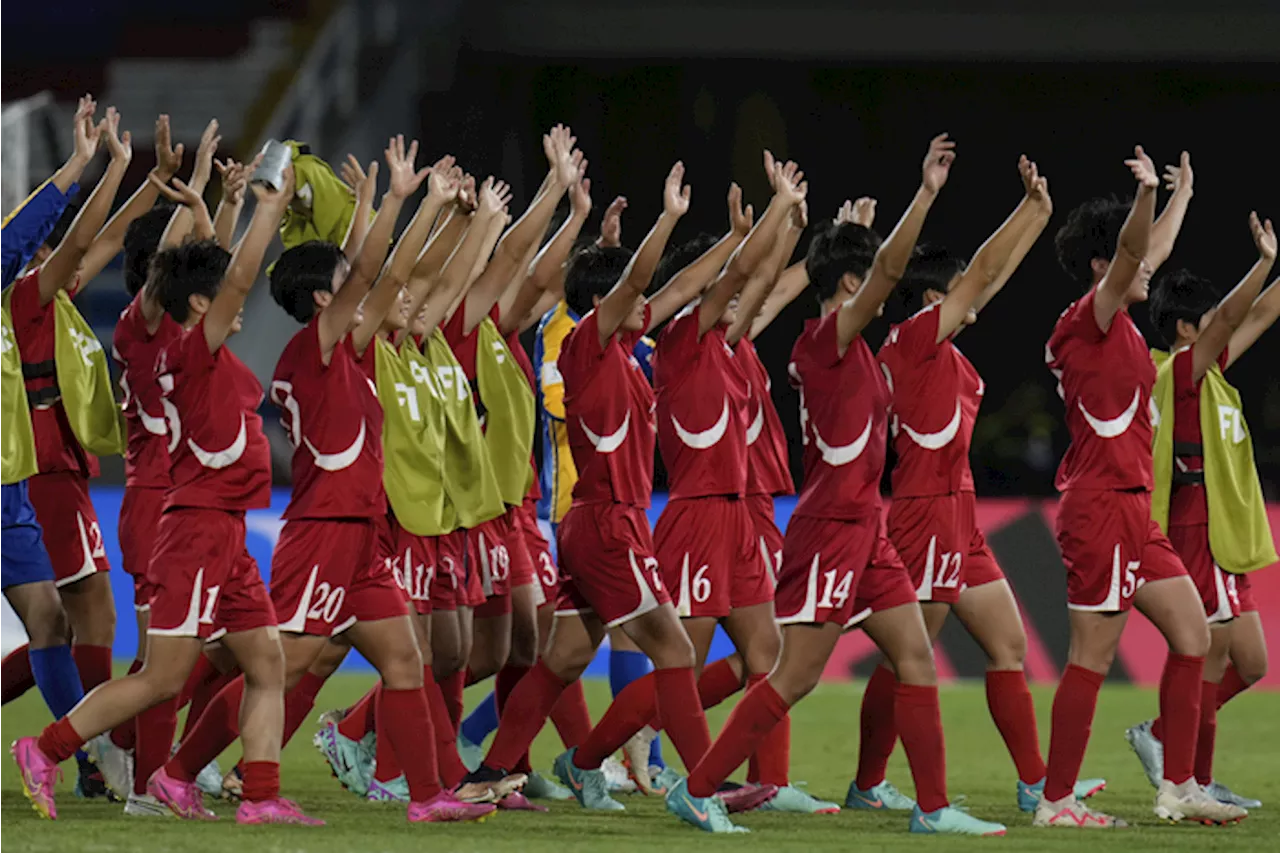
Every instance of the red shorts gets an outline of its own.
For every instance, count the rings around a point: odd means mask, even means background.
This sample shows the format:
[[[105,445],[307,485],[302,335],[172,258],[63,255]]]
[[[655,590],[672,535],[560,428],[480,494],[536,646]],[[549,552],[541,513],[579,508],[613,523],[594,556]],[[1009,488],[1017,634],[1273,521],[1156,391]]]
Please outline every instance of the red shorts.
[[[237,633],[277,625],[276,614],[256,563],[245,547],[244,513],[205,508],[179,508],[165,512],[161,517],[153,554],[154,571],[149,574],[156,590],[152,598],[149,634],[214,639],[228,633]]]
[[[762,559],[753,518],[745,500],[722,497],[701,497],[669,501],[659,518],[654,534],[656,553],[665,588],[676,592],[676,610],[681,617],[726,618],[732,609],[767,603],[773,600],[774,585],[769,570]]]
[[[523,535],[525,545],[533,565],[536,579],[539,585],[537,604],[540,608],[545,603],[555,604],[558,596],[559,574],[549,544],[538,525],[535,500],[526,500],[523,506],[517,510],[517,526]]]
[[[1209,625],[1223,623],[1239,616],[1242,611],[1237,585],[1237,576],[1227,573],[1218,567],[1212,556],[1209,542],[1208,523],[1193,525],[1169,526],[1168,538],[1200,593]]]
[[[557,540],[561,574],[561,590],[557,608],[558,615],[592,611],[609,627],[620,625],[671,602],[662,583],[645,509],[623,504],[573,505],[557,527]]]
[[[418,536],[397,525],[397,549],[390,563],[392,573],[397,584],[404,592],[412,608],[418,615],[429,615],[432,611],[431,592],[438,563],[435,537]]]
[[[1187,571],[1167,538],[1151,518],[1150,494],[1146,492],[1102,490],[1068,490],[1062,494],[1057,519],[1057,539],[1067,571],[1068,608],[1096,612],[1125,612],[1131,608],[1134,592],[1144,583],[1186,575]]]
[[[774,603],[780,625],[836,623],[848,629],[874,613],[917,602],[916,596],[907,571],[889,539],[881,531],[881,518],[877,515],[856,521],[792,517],[784,541],[782,569]]]
[[[1241,613],[1254,612],[1258,612],[1258,607],[1252,591],[1251,582],[1248,574],[1234,575],[1237,595],[1238,596]]]
[[[453,611],[457,609],[461,591],[460,582],[465,580],[465,568],[466,540],[464,531],[456,531],[433,539],[433,545],[436,556],[435,570],[431,580],[430,596],[432,610]]]
[[[507,543],[510,562],[510,577],[509,588],[514,589],[521,586],[537,584],[537,571],[524,526],[524,507],[508,508],[507,517],[509,528]],[[536,520],[533,525],[536,531]]]
[[[760,553],[769,572],[770,578],[775,588],[781,567],[784,538],[776,524],[773,497],[769,495],[749,495],[746,499],[755,527]]]
[[[470,598],[478,618],[489,618],[511,612],[510,595],[513,562],[509,545],[512,539],[509,514],[505,514],[466,531]],[[477,598],[475,593],[477,584],[482,598]]]
[[[148,569],[156,538],[166,492],[165,488],[126,487],[120,509],[118,533],[124,571],[133,577],[135,610],[144,611],[149,609],[150,600],[154,592],[154,586],[148,581]]]
[[[976,523],[976,497],[971,491],[931,497],[896,499],[891,504],[887,521],[889,536],[907,568],[919,601],[955,604],[964,589],[1002,580],[1004,576]]]
[[[99,521],[89,495],[88,480],[73,472],[60,471],[34,475],[28,479],[28,493],[39,523],[43,530],[43,540],[54,570],[56,586],[60,587],[77,582],[97,572],[108,572],[109,567]]]
[[[271,600],[280,619],[279,627],[282,632],[326,636],[338,635],[359,621],[369,622],[403,616],[406,612],[404,595],[385,559],[378,556],[379,521],[355,519],[300,520],[286,522],[272,555]]]

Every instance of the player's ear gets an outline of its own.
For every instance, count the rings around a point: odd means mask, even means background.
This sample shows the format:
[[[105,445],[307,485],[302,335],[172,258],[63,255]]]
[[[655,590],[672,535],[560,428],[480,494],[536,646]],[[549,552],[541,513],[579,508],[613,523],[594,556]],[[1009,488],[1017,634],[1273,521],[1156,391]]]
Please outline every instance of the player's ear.
[[[188,303],[190,311],[198,315],[202,316],[207,313],[211,305],[211,300],[203,294],[194,293],[188,296]]]
[[[862,281],[859,277],[852,272],[846,272],[841,276],[839,284],[841,291],[847,296],[852,296],[856,294],[861,287]]]
[[[593,307],[598,307],[601,301],[601,297],[598,295],[592,295],[592,301]]]
[[[333,295],[331,292],[323,290],[317,290],[313,292],[313,298],[315,305],[318,310],[322,310],[330,305]]]
[[[1098,281],[1105,275],[1109,268],[1110,264],[1110,260],[1095,257],[1091,259],[1090,263],[1094,281]]]

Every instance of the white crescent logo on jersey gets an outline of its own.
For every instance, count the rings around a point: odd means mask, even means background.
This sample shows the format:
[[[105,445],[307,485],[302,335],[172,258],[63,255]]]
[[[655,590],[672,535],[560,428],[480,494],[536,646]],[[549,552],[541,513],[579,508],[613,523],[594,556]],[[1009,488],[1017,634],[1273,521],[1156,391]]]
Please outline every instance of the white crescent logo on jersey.
[[[602,436],[595,433],[587,426],[581,416],[579,419],[581,427],[588,440],[599,453],[606,454],[614,452],[620,447],[627,437],[630,423],[630,412],[628,411],[621,426],[613,433]]]
[[[238,461],[241,457],[247,445],[247,437],[245,416],[242,412],[238,435],[231,445],[220,451],[210,452],[197,445],[192,439],[188,438],[187,443],[201,465],[207,468],[218,470],[226,468]]]
[[[904,422],[899,423],[902,430],[918,445],[927,450],[938,450],[944,447],[954,439],[958,433],[962,418],[961,401],[957,398],[955,410],[952,419],[942,430],[934,433],[923,433],[915,431]]]
[[[872,428],[872,418],[869,417],[866,426],[860,436],[851,443],[845,445],[832,447],[825,442],[818,431],[815,423],[813,430],[815,441],[824,462],[833,467],[847,464],[857,459],[863,452],[868,442]]]
[[[1159,427],[1161,421],[1159,408],[1154,397],[1150,397],[1149,400],[1149,409],[1153,427]]]
[[[176,406],[166,398],[161,398],[160,402],[164,413],[164,420],[170,436],[167,451],[171,454],[175,451],[181,439],[182,433],[180,418]]]
[[[753,421],[749,426],[746,435],[746,442],[748,446],[752,445],[757,441],[761,434],[764,423],[764,416],[763,411],[765,403],[761,402],[757,409],[757,413]]]
[[[726,433],[730,417],[729,404],[725,396],[721,415],[713,426],[706,430],[699,432],[691,432],[685,429],[672,414],[671,422],[680,440],[692,449],[709,449],[718,443]]]
[[[142,424],[147,432],[159,436],[164,435],[167,431],[166,421],[164,417],[154,417],[149,415],[139,402],[136,406]]]
[[[313,456],[316,467],[328,472],[335,472],[343,470],[353,464],[359,457],[362,451],[366,435],[366,422],[362,419],[359,432],[353,443],[345,450],[337,453],[329,454],[322,454],[304,434],[303,441]]]
[[[1138,410],[1140,402],[1140,388],[1135,388],[1134,397],[1125,411],[1115,418],[1111,419],[1100,419],[1091,414],[1084,406],[1082,399],[1077,400],[1078,408],[1093,431],[1100,437],[1108,439],[1118,437],[1128,430]]]

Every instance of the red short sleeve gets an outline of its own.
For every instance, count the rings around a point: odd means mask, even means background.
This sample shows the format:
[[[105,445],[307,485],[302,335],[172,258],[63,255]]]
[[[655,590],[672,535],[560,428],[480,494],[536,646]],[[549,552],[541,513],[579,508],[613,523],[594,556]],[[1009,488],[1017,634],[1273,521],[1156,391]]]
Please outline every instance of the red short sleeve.
[[[938,335],[940,320],[940,303],[935,303],[918,312],[894,328],[890,335],[891,341],[896,333],[897,345],[905,356],[914,363],[934,358],[940,350]]]
[[[1081,338],[1085,340],[1096,342],[1104,339],[1107,335],[1098,325],[1095,313],[1095,296],[1097,291],[1096,287],[1090,289],[1086,294],[1068,309],[1062,320],[1061,330],[1064,335]]]
[[[842,358],[839,348],[838,327],[837,318],[840,311],[836,310],[820,319],[813,334],[814,343],[811,349],[811,354],[816,364],[825,367],[833,366],[839,363]]]

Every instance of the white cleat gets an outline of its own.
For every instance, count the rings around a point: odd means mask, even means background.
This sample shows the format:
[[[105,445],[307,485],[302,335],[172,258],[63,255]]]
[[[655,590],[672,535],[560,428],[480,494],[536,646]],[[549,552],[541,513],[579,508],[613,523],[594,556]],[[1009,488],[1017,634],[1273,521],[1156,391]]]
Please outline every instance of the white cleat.
[[[1099,829],[1124,828],[1129,825],[1121,819],[1088,808],[1072,794],[1052,803],[1042,798],[1036,807],[1033,826],[1040,827],[1063,827],[1085,829]]]
[[[134,779],[134,757],[132,752],[121,749],[114,744],[106,732],[93,738],[85,744],[85,749],[90,759],[102,774],[104,783],[119,799],[127,799],[133,791]]]
[[[166,806],[153,796],[149,794],[138,794],[131,792],[128,797],[124,810],[124,815],[140,817],[169,817],[173,815]]]
[[[604,775],[608,793],[634,793],[637,789],[637,784],[630,776],[629,772],[624,764],[611,756],[604,760],[600,768]]]
[[[1144,772],[1153,788],[1158,788],[1163,777],[1163,744],[1153,733],[1153,720],[1149,720],[1126,729],[1125,738],[1140,761]]]
[[[1154,812],[1161,819],[1172,822],[1186,820],[1208,825],[1222,825],[1239,822],[1248,816],[1248,812],[1240,807],[1219,801],[1209,796],[1192,777],[1178,786],[1167,780],[1162,781],[1155,801]]]
[[[215,759],[207,764],[197,775],[196,784],[205,795],[217,798],[223,796],[223,775]]]
[[[631,770],[630,777],[644,795],[654,795],[656,791],[653,786],[651,775],[647,772],[651,746],[658,733],[649,726],[645,726],[624,744],[623,751]]]

